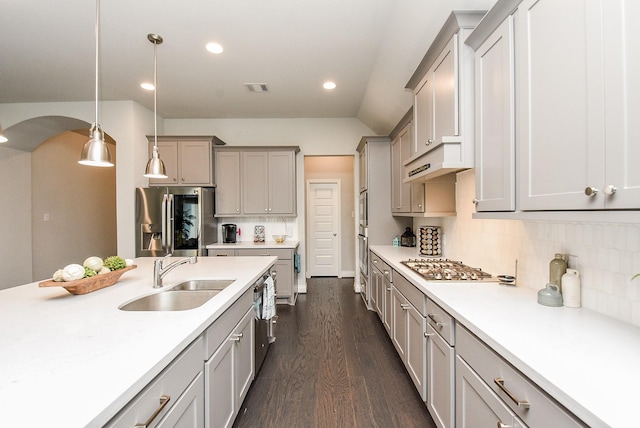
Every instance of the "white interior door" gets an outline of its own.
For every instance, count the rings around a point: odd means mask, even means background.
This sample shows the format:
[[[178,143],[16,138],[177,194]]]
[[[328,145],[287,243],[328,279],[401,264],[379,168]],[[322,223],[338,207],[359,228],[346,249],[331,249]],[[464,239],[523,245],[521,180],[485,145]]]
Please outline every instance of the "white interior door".
[[[340,247],[340,180],[307,180],[307,196],[308,230],[307,234],[308,250],[308,260],[307,264],[309,276],[340,276],[340,262],[341,258]]]

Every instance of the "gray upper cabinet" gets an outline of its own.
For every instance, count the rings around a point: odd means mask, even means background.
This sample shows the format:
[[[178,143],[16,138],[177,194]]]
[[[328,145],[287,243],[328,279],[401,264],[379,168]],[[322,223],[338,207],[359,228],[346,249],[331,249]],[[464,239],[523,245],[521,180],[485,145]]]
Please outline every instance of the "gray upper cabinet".
[[[241,167],[240,159],[241,155],[240,151],[232,150],[216,150],[216,181],[217,185],[216,192],[216,215],[237,215],[241,214]]]
[[[414,95],[413,111],[414,137],[411,157],[404,163],[404,181],[416,182],[427,181],[433,178],[474,166],[473,125],[473,50],[463,42],[483,16],[485,12],[471,11],[454,11],[446,21],[406,86]]]
[[[394,213],[410,213],[412,208],[411,199],[412,194],[411,190],[411,183],[403,183],[403,162],[409,158],[411,141],[410,136],[410,125],[407,125],[391,143],[391,176],[392,180],[391,195],[392,200],[391,211]]]
[[[243,167],[242,180],[244,215],[296,215],[295,183],[296,179],[295,168],[295,152],[291,150],[277,151],[259,152],[245,151],[242,155]]]
[[[477,49],[475,55],[475,105],[476,113],[475,122],[476,207],[477,211],[515,211],[515,127],[514,104],[514,50],[513,17],[509,16]]]
[[[499,0],[466,41],[476,52],[476,67],[477,169],[477,211],[527,211],[624,210],[640,208],[640,171],[634,164],[640,157],[640,122],[632,119],[640,117],[640,84],[632,77],[640,73],[640,51],[633,48],[636,37],[631,16],[640,12],[640,5],[630,0],[575,0],[560,2],[549,0]]]
[[[214,182],[212,141],[210,137],[164,137],[158,137],[158,149],[159,155],[165,166],[167,179],[149,179],[149,186],[213,186]],[[151,156],[155,137],[149,136],[149,152]]]
[[[249,147],[221,148],[216,151],[217,191],[217,199],[216,216],[296,216],[296,154],[300,149],[296,147],[281,146],[283,147]]]

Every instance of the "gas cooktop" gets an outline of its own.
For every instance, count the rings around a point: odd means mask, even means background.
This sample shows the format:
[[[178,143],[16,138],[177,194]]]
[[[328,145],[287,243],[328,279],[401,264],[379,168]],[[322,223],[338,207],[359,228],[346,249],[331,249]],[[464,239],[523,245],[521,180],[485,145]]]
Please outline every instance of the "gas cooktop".
[[[420,259],[410,259],[401,263],[423,276],[426,280],[433,281],[476,281],[499,282],[499,279],[494,277],[490,274],[483,271],[479,268],[475,268],[464,265],[462,262],[447,259],[435,258],[424,258]]]

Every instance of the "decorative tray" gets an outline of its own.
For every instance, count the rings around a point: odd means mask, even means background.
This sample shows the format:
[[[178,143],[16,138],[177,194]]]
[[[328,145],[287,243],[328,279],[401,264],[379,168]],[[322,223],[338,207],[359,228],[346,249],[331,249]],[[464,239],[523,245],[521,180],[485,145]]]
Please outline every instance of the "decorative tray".
[[[124,273],[137,267],[137,265],[132,265],[111,272],[73,281],[65,282],[58,282],[51,280],[38,283],[40,287],[50,287],[59,286],[63,287],[70,293],[75,295],[86,294],[115,284]]]

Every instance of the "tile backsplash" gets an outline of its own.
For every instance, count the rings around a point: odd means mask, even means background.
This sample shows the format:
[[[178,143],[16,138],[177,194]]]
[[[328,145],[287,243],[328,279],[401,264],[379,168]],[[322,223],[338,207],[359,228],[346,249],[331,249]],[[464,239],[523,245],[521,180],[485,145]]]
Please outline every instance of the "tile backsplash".
[[[298,240],[297,226],[297,218],[269,217],[242,217],[230,218],[218,218],[218,242],[222,243],[222,229],[220,225],[229,223],[237,225],[241,232],[237,239],[239,241],[254,241],[254,230],[255,226],[260,225],[264,226],[265,230],[265,238],[268,242],[273,240],[272,235],[277,234],[283,234],[288,235],[288,240]]]
[[[564,221],[494,220],[470,218],[475,209],[471,202],[475,194],[475,182],[473,170],[457,174],[457,217],[439,219],[443,229],[445,257],[460,260],[470,265],[480,267],[492,274],[513,274],[518,259],[518,285],[538,290],[548,282],[549,263],[556,253],[570,254],[569,267],[577,269],[581,277],[583,307],[640,327],[640,278],[631,281],[633,275],[640,272],[640,222],[632,224]],[[428,219],[419,219],[413,226],[430,225],[434,223]]]

